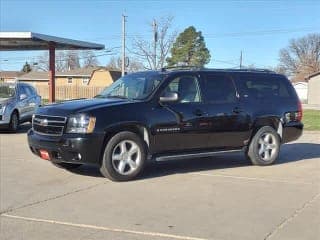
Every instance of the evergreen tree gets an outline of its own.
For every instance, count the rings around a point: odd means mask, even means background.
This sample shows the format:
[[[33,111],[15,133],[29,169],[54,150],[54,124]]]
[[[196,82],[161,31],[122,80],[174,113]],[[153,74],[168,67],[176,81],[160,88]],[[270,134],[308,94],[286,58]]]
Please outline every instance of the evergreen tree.
[[[172,66],[181,64],[189,66],[197,66],[201,67],[208,63],[209,63],[211,56],[209,51],[207,48],[203,37],[201,31],[196,31],[195,27],[191,26],[186,28],[183,32],[179,34],[171,50],[171,57],[167,58],[167,62],[169,66]]]
[[[22,69],[23,72],[27,73],[31,71],[32,71],[32,69],[29,63],[27,62],[26,61]]]

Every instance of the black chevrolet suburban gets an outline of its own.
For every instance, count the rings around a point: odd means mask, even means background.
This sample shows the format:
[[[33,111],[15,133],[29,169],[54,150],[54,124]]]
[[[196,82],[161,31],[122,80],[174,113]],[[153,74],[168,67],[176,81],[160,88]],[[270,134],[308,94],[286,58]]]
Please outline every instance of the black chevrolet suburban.
[[[40,107],[33,117],[32,128],[28,133],[28,141],[31,151],[42,158],[49,160],[56,165],[70,169],[86,164],[91,164],[99,166],[102,174],[114,181],[126,181],[134,178],[141,173],[149,160],[162,161],[177,159],[202,157],[224,152],[241,151],[256,165],[268,165],[276,162],[281,144],[295,140],[302,134],[303,124],[301,123],[302,115],[301,105],[294,89],[286,77],[267,70],[233,69],[219,69],[178,68],[134,73],[125,76],[116,81],[92,99],[68,101]]]

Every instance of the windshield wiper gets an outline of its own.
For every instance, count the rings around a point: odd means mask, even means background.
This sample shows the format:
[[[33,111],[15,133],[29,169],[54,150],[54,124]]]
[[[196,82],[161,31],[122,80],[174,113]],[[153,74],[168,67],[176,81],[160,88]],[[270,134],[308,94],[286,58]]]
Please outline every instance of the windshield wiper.
[[[106,98],[106,96],[99,94],[95,96],[93,97],[95,98]]]
[[[114,98],[125,99],[129,99],[125,96],[121,95],[108,95],[105,97],[110,98]]]

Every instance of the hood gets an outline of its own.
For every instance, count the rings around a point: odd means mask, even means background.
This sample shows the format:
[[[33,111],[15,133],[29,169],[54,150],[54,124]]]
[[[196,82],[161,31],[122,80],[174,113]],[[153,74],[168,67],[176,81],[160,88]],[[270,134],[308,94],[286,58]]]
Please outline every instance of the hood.
[[[126,99],[104,98],[95,98],[91,99],[83,99],[67,101],[64,102],[51,104],[43,106],[39,108],[38,109],[37,114],[50,115],[63,116],[67,116],[73,114],[89,111],[98,108],[117,105],[122,104],[124,104],[132,102],[132,101]]]
[[[0,105],[5,105],[13,98],[0,98]]]

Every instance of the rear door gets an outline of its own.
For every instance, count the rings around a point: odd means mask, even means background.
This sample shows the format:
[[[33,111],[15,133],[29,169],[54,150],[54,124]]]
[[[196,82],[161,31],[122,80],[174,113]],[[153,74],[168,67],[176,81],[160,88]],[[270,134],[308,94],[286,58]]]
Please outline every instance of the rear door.
[[[244,145],[249,136],[249,128],[250,118],[239,100],[239,96],[232,77],[226,73],[214,73],[208,72],[203,74],[201,84],[203,95],[203,100],[206,106],[206,111],[208,114],[207,128],[208,132],[208,137],[207,148],[236,148]]]

